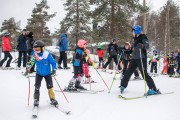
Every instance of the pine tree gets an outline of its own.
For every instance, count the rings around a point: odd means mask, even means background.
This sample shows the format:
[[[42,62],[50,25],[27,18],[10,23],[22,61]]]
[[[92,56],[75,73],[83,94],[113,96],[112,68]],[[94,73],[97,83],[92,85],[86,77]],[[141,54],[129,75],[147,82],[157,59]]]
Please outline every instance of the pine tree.
[[[90,7],[88,3],[88,1],[84,0],[66,0],[65,4],[64,2],[65,11],[67,11],[67,13],[65,17],[60,23],[61,26],[60,33],[67,33],[71,34],[72,38],[76,39],[74,40],[77,40],[72,43],[77,43],[78,39],[82,39],[86,37],[82,37],[84,36],[90,31],[90,27],[89,26],[90,22],[90,18],[89,17],[90,13],[89,11]]]
[[[48,27],[47,28],[46,24],[51,18],[55,17],[56,13],[50,14],[49,15],[47,11],[50,7],[47,4],[47,0],[43,0],[39,3],[40,4],[36,3],[36,7],[32,10],[32,14],[31,17],[33,18],[28,19],[28,25],[26,27],[28,31],[32,31],[34,34],[34,38],[37,39],[45,40],[46,44],[50,44],[49,37],[50,39],[50,31]]]

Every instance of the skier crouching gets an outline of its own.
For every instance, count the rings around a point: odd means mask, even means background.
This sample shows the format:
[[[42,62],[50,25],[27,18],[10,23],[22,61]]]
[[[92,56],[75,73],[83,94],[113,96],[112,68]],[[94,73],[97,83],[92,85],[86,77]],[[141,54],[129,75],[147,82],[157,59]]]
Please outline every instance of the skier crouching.
[[[38,40],[34,43],[33,47],[34,53],[30,60],[30,62],[28,66],[27,67],[27,71],[30,72],[30,70],[34,63],[36,64],[36,72],[35,83],[34,100],[34,107],[39,106],[40,91],[41,83],[42,79],[45,78],[46,84],[48,91],[49,97],[52,104],[56,107],[58,107],[58,103],[56,99],[55,100],[55,95],[53,91],[53,85],[52,78],[51,74],[55,75],[56,71],[56,63],[52,56],[51,55],[48,51],[44,50],[44,46],[45,46],[44,42],[40,40]],[[52,73],[51,72],[51,65],[52,67]]]
[[[81,84],[81,82],[83,78],[84,74],[82,68],[83,63],[85,63],[86,62],[85,57],[84,53],[85,55],[85,53],[87,42],[86,40],[78,40],[77,46],[75,50],[75,52],[73,56],[73,62],[74,74],[73,78],[69,81],[69,84],[67,88],[68,91],[76,91],[77,89],[86,90],[86,88],[84,88]]]

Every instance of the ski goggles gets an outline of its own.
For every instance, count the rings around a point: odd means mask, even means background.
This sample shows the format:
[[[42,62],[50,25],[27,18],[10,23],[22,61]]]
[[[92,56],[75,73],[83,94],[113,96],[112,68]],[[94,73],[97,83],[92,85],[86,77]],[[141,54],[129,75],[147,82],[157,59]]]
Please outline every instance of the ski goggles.
[[[37,47],[32,49],[36,52],[37,52],[41,51],[41,47]]]

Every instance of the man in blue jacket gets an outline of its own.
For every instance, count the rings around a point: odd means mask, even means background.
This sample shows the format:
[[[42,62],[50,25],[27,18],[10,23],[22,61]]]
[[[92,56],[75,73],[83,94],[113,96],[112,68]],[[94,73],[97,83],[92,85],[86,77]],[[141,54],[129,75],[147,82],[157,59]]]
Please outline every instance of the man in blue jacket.
[[[56,107],[58,107],[58,103],[56,99],[55,100],[55,95],[53,89],[53,85],[52,76],[50,75],[55,75],[56,73],[56,63],[54,59],[50,53],[48,51],[44,50],[44,46],[45,46],[43,41],[39,40],[38,40],[34,43],[33,47],[34,51],[33,57],[32,55],[29,65],[27,67],[27,71],[30,72],[30,70],[35,63],[36,65],[36,72],[35,83],[34,100],[34,107],[38,107],[39,105],[40,92],[41,82],[44,77],[46,82],[46,87],[47,87],[50,100],[52,104]],[[51,71],[51,67],[52,69],[52,74]]]
[[[59,43],[57,44],[59,45],[60,57],[58,63],[58,65],[59,63],[58,68],[63,69],[61,66],[62,61],[63,61],[63,65],[64,69],[69,69],[71,68],[67,67],[67,58],[68,44],[67,34],[63,33],[60,35]]]

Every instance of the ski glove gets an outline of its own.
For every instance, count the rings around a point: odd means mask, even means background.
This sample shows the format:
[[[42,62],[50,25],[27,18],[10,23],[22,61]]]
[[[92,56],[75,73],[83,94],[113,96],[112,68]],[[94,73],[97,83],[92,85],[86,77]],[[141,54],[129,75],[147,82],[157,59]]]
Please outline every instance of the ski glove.
[[[56,75],[56,69],[54,69],[53,71],[52,69],[51,75],[54,76]]]

